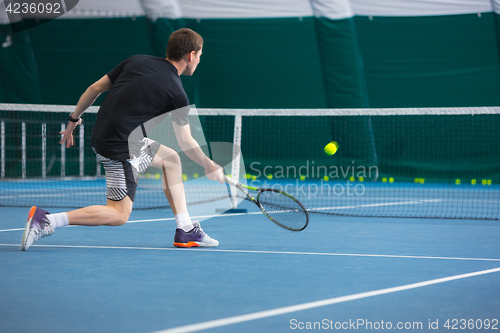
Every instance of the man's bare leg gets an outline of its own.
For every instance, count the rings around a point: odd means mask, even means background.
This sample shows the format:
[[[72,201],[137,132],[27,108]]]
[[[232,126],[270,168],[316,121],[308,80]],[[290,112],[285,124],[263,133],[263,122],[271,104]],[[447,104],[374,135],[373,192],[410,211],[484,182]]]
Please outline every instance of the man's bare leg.
[[[188,214],[184,187],[182,179],[182,168],[180,158],[177,152],[170,148],[161,146],[151,165],[163,171],[163,177],[162,181],[164,194],[167,198],[175,216],[177,227],[174,239],[174,246],[179,247],[213,247],[218,246],[219,242],[209,237],[203,230],[198,221],[192,221]]]
[[[44,210],[34,206],[30,211],[23,235],[21,241],[21,250],[26,251],[30,246],[41,238],[52,234],[56,228],[68,225],[74,225],[97,226],[102,225],[117,226],[122,225],[127,222],[132,209],[132,200],[127,196],[119,201],[108,200],[108,206],[101,205],[91,206],[71,211],[64,213],[50,214]]]
[[[107,199],[107,206],[99,205],[91,206],[67,212],[69,223],[71,225],[98,226],[100,225],[119,226],[124,224],[127,222],[132,210],[133,203],[127,195],[125,198],[119,201],[114,201]]]
[[[187,213],[187,208],[183,183],[182,180],[182,172],[180,158],[174,150],[164,146],[161,146],[151,165],[157,168],[164,170],[163,189],[166,196],[175,214],[182,213]],[[69,223],[71,225],[100,226],[98,225],[118,226],[126,223],[132,210],[133,203],[127,195],[125,198],[119,201],[113,201],[108,199],[106,206],[99,205],[91,206],[67,212]]]
[[[188,212],[187,209],[186,199],[184,186],[182,178],[182,167],[180,158],[177,152],[172,149],[162,145],[150,165],[163,171],[162,187],[165,195],[175,215]]]

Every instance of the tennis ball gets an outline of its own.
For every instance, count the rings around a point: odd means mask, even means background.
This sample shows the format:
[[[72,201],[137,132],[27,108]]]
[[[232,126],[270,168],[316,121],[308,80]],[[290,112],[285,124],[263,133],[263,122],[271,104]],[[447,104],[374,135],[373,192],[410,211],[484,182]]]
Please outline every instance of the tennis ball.
[[[349,179],[350,182],[354,182],[355,180],[355,178],[351,176]]]
[[[364,182],[364,177],[360,177],[358,178],[359,182]]]
[[[390,177],[389,180],[390,183],[393,183],[394,182],[394,178],[392,177]]]
[[[385,177],[383,177],[382,180],[383,183],[386,183],[387,182],[387,178]]]
[[[187,181],[188,179],[187,175],[186,174],[182,174],[182,179],[183,181]]]
[[[338,148],[338,144],[336,142],[332,141],[333,142],[328,143],[324,148],[325,153],[329,155],[333,155],[337,152]]]
[[[302,175],[300,177],[301,182],[302,181],[304,181],[306,177]]]
[[[491,185],[492,183],[491,179],[487,180],[487,185]]]
[[[199,174],[198,173],[194,173],[193,176],[193,178],[198,178],[199,176]]]
[[[267,179],[271,180],[273,178],[272,174],[268,174],[267,177]]]
[[[456,185],[460,185],[461,181],[460,179],[456,179],[455,182]]]
[[[145,176],[148,180],[149,179],[151,175],[152,174],[146,173]]]
[[[157,180],[161,178],[161,174],[160,173],[156,173],[155,175],[155,179],[157,179]]]
[[[323,178],[323,180],[327,182],[328,180],[329,182],[329,177],[325,175]]]
[[[486,185],[487,183],[486,179],[484,179],[481,181],[482,185]]]
[[[472,185],[475,185],[476,184],[476,180],[474,179],[472,179],[471,182]]]
[[[256,177],[255,175],[251,177],[252,180],[256,180],[257,179],[257,175]]]
[[[249,174],[245,174],[246,179],[250,179],[253,177]]]

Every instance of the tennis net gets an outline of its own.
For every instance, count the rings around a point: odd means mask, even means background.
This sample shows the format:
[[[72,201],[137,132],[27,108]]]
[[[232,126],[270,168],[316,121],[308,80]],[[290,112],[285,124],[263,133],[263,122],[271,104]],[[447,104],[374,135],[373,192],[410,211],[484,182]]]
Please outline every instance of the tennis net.
[[[197,109],[197,124],[191,130],[203,136],[207,154],[213,153],[209,147],[221,142],[232,143],[236,133],[241,139],[242,167],[240,177],[253,186],[282,189],[296,197],[313,213],[354,216],[500,219],[500,107],[476,107],[470,108],[358,109]],[[106,204],[104,172],[89,144],[97,110],[95,106],[84,114],[84,125],[75,130],[75,147],[66,149],[57,143],[73,106],[0,104],[1,126],[1,163],[0,206],[80,207],[95,204]],[[216,183],[202,180],[203,171],[183,158],[183,168],[188,204],[199,204],[218,200],[227,194],[227,190]],[[169,207],[161,189],[161,174],[154,171],[139,177],[139,188],[134,205],[137,209]],[[334,155],[327,155],[322,148],[331,141],[337,142],[339,149]],[[162,143],[171,142],[172,132],[160,135]]]

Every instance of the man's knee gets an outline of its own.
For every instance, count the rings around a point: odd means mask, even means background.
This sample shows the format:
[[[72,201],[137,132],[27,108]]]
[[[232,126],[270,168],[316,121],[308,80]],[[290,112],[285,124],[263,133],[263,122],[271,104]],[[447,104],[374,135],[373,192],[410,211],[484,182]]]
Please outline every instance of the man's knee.
[[[130,212],[124,212],[116,210],[115,217],[115,218],[113,222],[108,225],[113,226],[120,226],[124,224],[128,221],[130,214]]]
[[[130,198],[127,196],[120,201],[116,201],[108,200],[107,206],[112,209],[111,214],[112,212],[114,219],[113,217],[112,222],[107,225],[114,226],[121,226],[127,222],[131,213],[133,204]]]
[[[178,153],[174,150],[165,146],[161,146],[156,155],[153,161],[153,164],[157,164],[156,167],[169,169],[179,167],[181,164],[181,159]]]
[[[176,152],[173,153],[162,157],[162,161],[165,166],[168,167],[176,167],[181,165],[181,159],[178,153]]]

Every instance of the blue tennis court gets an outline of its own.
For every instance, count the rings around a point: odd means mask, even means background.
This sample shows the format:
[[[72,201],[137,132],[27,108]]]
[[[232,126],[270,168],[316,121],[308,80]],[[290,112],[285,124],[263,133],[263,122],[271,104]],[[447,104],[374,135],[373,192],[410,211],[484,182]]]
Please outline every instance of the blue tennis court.
[[[0,4],[0,332],[107,333],[350,331],[498,331],[500,325],[500,0],[262,0],[135,0],[5,1]],[[23,232],[29,212],[28,232]]]
[[[28,208],[3,208],[0,235],[2,299],[0,313],[1,331],[8,332],[195,332],[281,332],[304,329],[344,330],[349,329],[365,330],[392,329],[429,331],[429,325],[442,331],[462,326],[486,329],[498,329],[500,301],[500,250],[498,243],[500,228],[497,221],[479,220],[343,217],[312,213],[309,227],[301,232],[288,232],[274,225],[245,201],[249,214],[218,215],[203,221],[203,228],[221,243],[216,249],[176,249],[172,245],[175,222],[170,210],[141,210],[133,212],[128,223],[121,227],[68,227],[58,229],[55,234],[39,241],[27,252],[20,252],[19,244]]]
[[[200,220],[206,232],[221,243],[212,249],[177,249],[173,245],[176,222],[162,191],[161,176],[154,168],[139,177],[135,209],[126,224],[120,227],[59,227],[53,236],[41,239],[26,252],[20,251],[20,242],[30,205],[37,205],[55,214],[72,208],[105,203],[105,178],[86,139],[90,136],[92,118],[78,135],[78,149],[61,150],[55,129],[45,136],[45,128],[60,128],[66,105],[47,112],[31,106],[4,105],[3,159],[0,187],[1,220],[0,225],[0,281],[3,285],[0,309],[0,332],[32,332],[286,332],[292,330],[398,330],[405,331],[491,330],[499,328],[500,231],[499,142],[499,108],[348,110],[223,110],[197,109],[193,130],[215,160],[221,142],[225,144],[219,155],[227,173],[252,186],[284,190],[301,201],[310,212],[309,226],[301,232],[285,231],[269,221],[251,201],[241,201],[237,208],[247,208],[247,214],[219,214],[216,209],[227,209],[240,200],[228,188],[206,179],[201,172],[183,159],[183,180],[191,218]],[[339,142],[339,151],[333,155],[326,155],[322,147],[333,138]],[[236,138],[241,137],[241,160],[235,156]],[[159,133],[156,140],[165,139],[169,136]],[[259,144],[263,137],[273,139]]]

